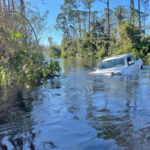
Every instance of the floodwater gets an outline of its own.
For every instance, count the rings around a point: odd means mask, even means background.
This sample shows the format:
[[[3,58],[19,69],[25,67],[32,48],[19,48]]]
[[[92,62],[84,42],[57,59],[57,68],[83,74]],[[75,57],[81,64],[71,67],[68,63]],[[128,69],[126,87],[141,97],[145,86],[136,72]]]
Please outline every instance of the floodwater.
[[[149,150],[150,148],[150,66],[145,66],[143,70],[136,75],[111,77],[96,75],[89,75],[88,73],[96,66],[96,62],[91,61],[87,59],[86,61],[76,60],[66,60],[62,61],[62,76],[56,78],[38,86],[27,89],[25,89],[21,92],[15,87],[1,90],[0,95],[0,150]]]

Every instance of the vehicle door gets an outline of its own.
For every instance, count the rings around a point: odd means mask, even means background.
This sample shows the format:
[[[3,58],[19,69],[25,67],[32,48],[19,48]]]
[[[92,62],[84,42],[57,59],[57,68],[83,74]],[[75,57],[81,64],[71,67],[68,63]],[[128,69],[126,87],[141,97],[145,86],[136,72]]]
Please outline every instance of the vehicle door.
[[[131,55],[132,56],[128,56],[127,59],[128,70],[129,72],[133,72],[137,70],[137,65],[135,60],[133,56]]]

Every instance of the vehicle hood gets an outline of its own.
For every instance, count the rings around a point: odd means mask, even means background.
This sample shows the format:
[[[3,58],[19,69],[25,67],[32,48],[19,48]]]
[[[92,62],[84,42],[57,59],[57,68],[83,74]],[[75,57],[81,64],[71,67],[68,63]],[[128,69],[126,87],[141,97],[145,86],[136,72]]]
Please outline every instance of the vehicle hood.
[[[95,74],[99,74],[110,75],[116,75],[114,74],[120,75],[124,73],[126,67],[125,66],[123,67],[112,68],[106,69],[100,69],[102,70],[97,69],[95,72]]]

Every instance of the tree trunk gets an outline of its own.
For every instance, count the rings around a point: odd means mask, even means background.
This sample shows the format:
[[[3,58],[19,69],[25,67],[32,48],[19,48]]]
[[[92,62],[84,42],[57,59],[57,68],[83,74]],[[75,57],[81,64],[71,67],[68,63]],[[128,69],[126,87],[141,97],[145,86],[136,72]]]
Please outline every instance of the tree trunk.
[[[3,0],[3,7],[4,11],[7,11],[6,2],[7,1]]]
[[[130,22],[134,24],[134,0],[130,0]]]
[[[81,39],[81,11],[78,10],[78,8],[80,1],[79,4],[77,0],[75,3],[76,14],[77,13],[78,26],[79,30],[78,28],[79,36]]]
[[[8,0],[8,12],[10,9],[10,0]]]
[[[27,45],[27,39],[26,38],[27,38],[26,25],[25,17],[26,19],[25,10],[24,0],[20,0],[20,11],[22,18],[22,25],[21,32],[26,36],[23,40],[24,45],[28,46]]]
[[[78,20],[79,32],[79,36],[81,39],[82,34],[81,36],[81,20],[80,16],[78,16]],[[80,15],[80,14],[79,13],[79,15]]]
[[[78,26],[79,30],[78,28],[79,36],[81,39],[81,22],[80,13],[81,13],[76,6],[77,19],[78,21]]]
[[[86,12],[82,12],[83,20],[83,24],[84,30],[83,28],[85,34],[87,30],[87,16]]]
[[[110,33],[110,17],[109,4],[109,0],[107,0],[107,18],[108,28],[107,31],[109,35]]]
[[[0,13],[2,10],[2,5],[1,0],[0,1]]]
[[[88,28],[88,32],[90,32],[90,28],[91,18],[91,7],[89,3],[89,21],[88,26],[89,24]]]
[[[16,9],[15,8],[14,0],[12,0],[12,10]]]
[[[138,0],[138,9],[139,21],[139,27],[141,27],[141,15],[140,4],[140,0]]]
[[[80,16],[81,12],[79,11],[77,10],[79,9],[76,9],[78,18],[78,25],[79,31],[78,29],[80,39],[81,37],[81,17],[80,19],[81,14]]]
[[[20,0],[20,11],[22,16],[24,17],[25,15],[25,9],[24,0]]]

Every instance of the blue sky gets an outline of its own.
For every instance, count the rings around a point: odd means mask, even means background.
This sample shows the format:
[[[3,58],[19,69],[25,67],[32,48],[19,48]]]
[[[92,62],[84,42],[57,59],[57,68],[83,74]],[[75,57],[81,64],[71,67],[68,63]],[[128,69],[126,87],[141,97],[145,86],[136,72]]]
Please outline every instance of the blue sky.
[[[61,4],[63,4],[63,0],[24,0],[30,2],[32,6],[37,7],[41,13],[42,14],[48,10],[49,12],[49,14],[46,26],[48,27],[46,31],[45,30],[42,36],[41,44],[46,45],[48,45],[48,37],[52,37],[54,42],[54,43],[59,44],[61,43],[62,35],[60,31],[56,31],[54,27],[54,26],[56,23],[56,19],[57,15],[61,12],[60,7]],[[130,0],[110,0],[110,9],[117,7],[118,5],[122,5],[129,6],[130,4]],[[106,4],[102,3],[103,2],[96,1],[93,6],[93,9],[99,11],[104,9],[105,7],[106,9]],[[138,0],[135,0],[135,8],[138,8],[137,3]]]
[[[61,12],[60,7],[61,4],[63,4],[63,0],[25,0],[25,2],[28,2],[32,4],[30,5],[36,8],[38,8],[38,9],[42,15],[43,14],[48,10],[49,12],[48,19],[47,17],[46,29],[42,35],[41,42],[41,44],[46,45],[50,44],[48,42],[48,37],[52,37],[54,42],[54,43],[59,44],[61,43],[61,39],[62,39],[61,33],[60,31],[56,31],[54,27],[54,26],[56,23],[56,19],[57,15]]]

